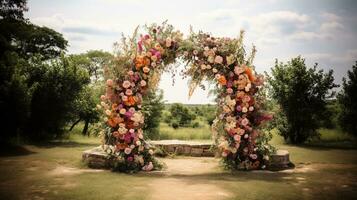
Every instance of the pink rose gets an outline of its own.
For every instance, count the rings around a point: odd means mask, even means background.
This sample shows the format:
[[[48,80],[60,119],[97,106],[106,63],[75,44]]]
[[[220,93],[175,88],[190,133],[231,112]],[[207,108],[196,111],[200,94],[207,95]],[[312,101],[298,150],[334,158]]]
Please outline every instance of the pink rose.
[[[243,127],[244,126],[248,125],[249,121],[247,118],[244,118],[241,123],[242,123]]]
[[[132,84],[128,81],[124,81],[122,85],[124,89],[125,88],[126,89],[130,87],[131,85]]]
[[[112,87],[114,83],[112,79],[108,79],[106,82],[107,86]]]
[[[223,60],[223,57],[219,56],[216,56],[214,62],[220,64],[222,64]]]
[[[128,154],[127,155],[131,153],[132,149],[127,147],[128,148],[125,148],[124,152],[126,153],[124,154]]]

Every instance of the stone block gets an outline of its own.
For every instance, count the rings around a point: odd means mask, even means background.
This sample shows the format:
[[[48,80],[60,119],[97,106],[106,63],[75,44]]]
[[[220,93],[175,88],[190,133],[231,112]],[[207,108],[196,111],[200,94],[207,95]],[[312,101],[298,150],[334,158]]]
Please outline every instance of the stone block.
[[[202,156],[203,150],[202,148],[198,147],[192,147],[191,150],[191,156],[195,156],[199,157]]]

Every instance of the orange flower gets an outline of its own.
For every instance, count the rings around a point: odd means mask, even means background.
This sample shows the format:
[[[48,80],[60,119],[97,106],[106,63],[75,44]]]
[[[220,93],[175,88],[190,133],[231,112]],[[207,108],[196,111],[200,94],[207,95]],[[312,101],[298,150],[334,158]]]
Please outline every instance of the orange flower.
[[[135,59],[135,65],[138,70],[140,68],[146,66],[150,64],[150,59],[145,56],[137,56]]]
[[[251,68],[249,67],[245,67],[245,72],[248,76],[248,77],[251,82],[255,81],[255,76],[254,76]]]
[[[117,150],[122,150],[128,147],[128,144],[122,143],[117,143],[116,146]]]
[[[107,122],[109,126],[114,127],[116,127],[117,124],[113,118],[110,118]]]
[[[119,106],[115,103],[113,104],[112,105],[112,109],[114,112],[117,108]]]
[[[124,119],[120,117],[115,117],[114,119],[113,117],[114,122],[118,124],[124,121]]]
[[[226,85],[227,81],[225,77],[221,75],[218,80],[218,82],[222,85]]]
[[[125,105],[130,106],[135,105],[136,101],[134,97],[132,96],[128,96],[128,100],[124,102]]]

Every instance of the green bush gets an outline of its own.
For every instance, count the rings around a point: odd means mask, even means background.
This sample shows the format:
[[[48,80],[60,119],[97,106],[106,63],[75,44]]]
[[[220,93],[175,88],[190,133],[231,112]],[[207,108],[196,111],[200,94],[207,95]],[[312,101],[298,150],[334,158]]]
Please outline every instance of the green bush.
[[[179,123],[175,122],[172,122],[171,125],[172,128],[177,129],[179,128]]]
[[[192,112],[185,106],[183,104],[177,103],[175,103],[171,105],[169,109],[170,114],[169,119],[170,117],[171,124],[176,123],[181,127],[189,126],[192,122],[192,121],[196,119],[196,115]]]
[[[200,123],[198,122],[193,122],[191,126],[192,128],[196,128],[200,127]]]

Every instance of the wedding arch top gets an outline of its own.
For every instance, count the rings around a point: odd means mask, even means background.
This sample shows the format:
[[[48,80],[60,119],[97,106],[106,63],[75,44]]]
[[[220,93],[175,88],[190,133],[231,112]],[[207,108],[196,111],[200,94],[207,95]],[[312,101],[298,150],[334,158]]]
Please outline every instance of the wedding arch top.
[[[171,70],[175,72],[175,63],[179,60],[185,64],[185,69],[181,72],[190,79],[190,96],[196,86],[200,86],[203,80],[214,81],[217,86],[219,102],[218,102],[216,119],[212,126],[212,133],[221,156],[227,167],[239,169],[255,169],[264,168],[269,156],[269,146],[264,138],[264,134],[259,128],[263,121],[268,120],[270,116],[261,111],[263,100],[257,93],[263,83],[263,76],[256,74],[252,64],[255,52],[254,46],[248,56],[243,45],[243,30],[237,38],[217,37],[201,32],[195,33],[191,31],[189,35],[184,38],[183,34],[170,25],[164,23],[160,25],[153,24],[145,27],[147,34],[139,35],[136,30],[131,38],[125,38],[116,45],[118,54],[114,60],[115,65],[105,73],[110,77],[106,82],[106,92],[101,97],[102,103],[97,107],[103,110],[103,148],[116,162],[116,168],[121,171],[142,170],[149,171],[161,167],[153,156],[154,150],[145,140],[143,126],[145,122],[142,107],[143,96],[151,89],[156,87],[163,71]]]

